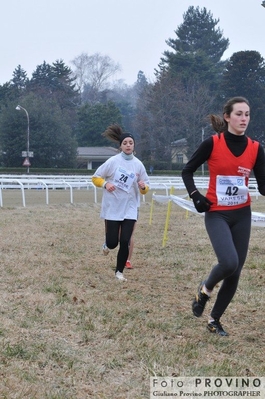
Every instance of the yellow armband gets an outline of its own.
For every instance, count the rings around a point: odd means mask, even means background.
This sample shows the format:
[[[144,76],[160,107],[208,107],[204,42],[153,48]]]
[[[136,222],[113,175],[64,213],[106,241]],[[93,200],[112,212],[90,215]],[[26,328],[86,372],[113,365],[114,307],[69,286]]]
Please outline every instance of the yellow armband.
[[[101,187],[104,188],[105,180],[105,179],[101,177],[93,176],[92,179],[93,184],[97,187]]]
[[[149,189],[150,188],[146,185],[144,189],[141,189],[140,187],[140,193],[144,195],[148,193]]]

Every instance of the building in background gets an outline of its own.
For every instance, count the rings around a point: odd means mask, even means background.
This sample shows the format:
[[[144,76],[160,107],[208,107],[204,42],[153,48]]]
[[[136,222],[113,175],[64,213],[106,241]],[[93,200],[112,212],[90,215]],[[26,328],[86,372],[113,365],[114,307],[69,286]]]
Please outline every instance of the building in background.
[[[80,169],[86,169],[90,170],[98,168],[101,164],[103,164],[106,160],[112,156],[119,154],[119,150],[113,147],[78,147],[77,150],[77,167]]]
[[[172,163],[183,164],[187,163],[188,160],[187,155],[187,139],[185,138],[174,141],[174,142],[171,143],[171,151]]]

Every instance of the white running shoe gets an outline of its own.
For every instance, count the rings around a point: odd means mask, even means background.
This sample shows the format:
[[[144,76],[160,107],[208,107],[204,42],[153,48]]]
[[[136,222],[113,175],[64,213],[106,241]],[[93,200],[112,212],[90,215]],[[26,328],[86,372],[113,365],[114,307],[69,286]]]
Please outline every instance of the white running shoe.
[[[110,251],[106,244],[104,243],[102,247],[103,255],[106,256],[108,255]]]
[[[127,279],[122,275],[124,274],[118,271],[115,273],[116,278],[121,281],[127,281]]]

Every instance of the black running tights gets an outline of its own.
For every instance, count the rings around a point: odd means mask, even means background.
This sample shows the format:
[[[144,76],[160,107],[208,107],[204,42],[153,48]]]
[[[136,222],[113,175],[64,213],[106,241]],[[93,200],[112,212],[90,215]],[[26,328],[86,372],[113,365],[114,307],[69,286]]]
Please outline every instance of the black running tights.
[[[222,280],[222,284],[219,290],[216,301],[211,312],[211,317],[219,319],[223,314],[230,303],[237,289],[240,274],[247,256],[251,227],[251,212],[250,207],[245,207],[240,209],[228,211],[215,211],[205,213],[205,225],[212,245],[218,260],[218,264],[214,266],[205,283],[207,289],[212,290]]]
[[[106,238],[106,244],[109,249],[113,249],[117,247],[118,244],[120,244],[117,256],[116,272],[118,271],[122,273],[124,269],[128,257],[129,249],[129,244],[134,227],[136,220],[126,219],[122,221],[105,220]]]

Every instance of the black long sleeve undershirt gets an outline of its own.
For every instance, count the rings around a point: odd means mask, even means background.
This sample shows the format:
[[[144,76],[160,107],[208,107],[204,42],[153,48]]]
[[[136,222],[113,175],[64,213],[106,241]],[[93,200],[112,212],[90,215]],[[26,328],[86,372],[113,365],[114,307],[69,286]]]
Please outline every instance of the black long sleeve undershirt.
[[[182,171],[182,175],[183,181],[190,196],[190,194],[197,189],[195,185],[193,176],[196,170],[204,163],[208,160],[211,154],[213,147],[213,140],[212,136],[202,142],[198,148],[193,154],[190,159],[184,167]],[[265,195],[265,156],[264,151],[261,145],[259,144],[258,152],[256,162],[253,169],[253,172],[258,184],[258,189],[261,195]],[[228,132],[225,132],[224,135],[226,143],[229,149],[235,156],[239,156],[243,153],[246,148],[247,144],[247,136],[243,135],[241,136],[237,136]]]

